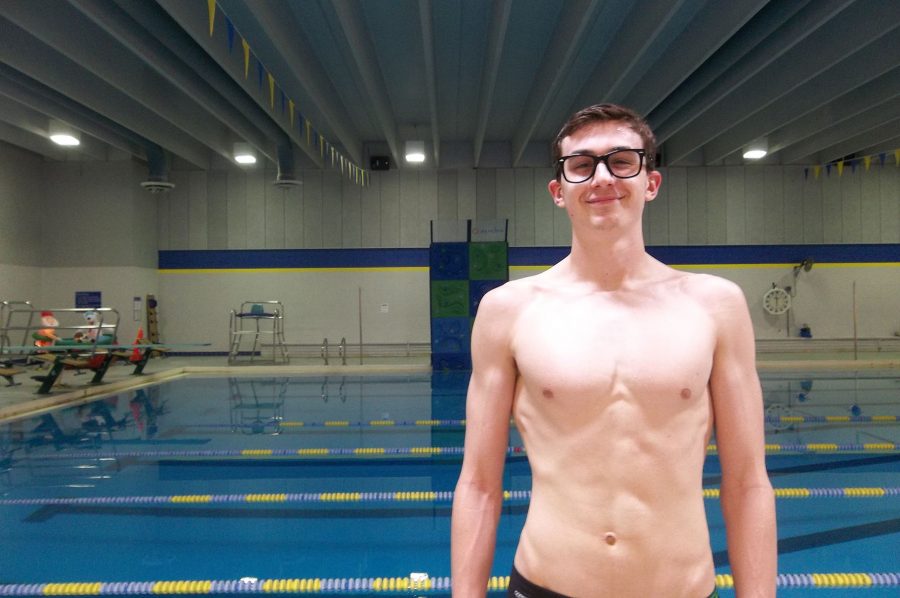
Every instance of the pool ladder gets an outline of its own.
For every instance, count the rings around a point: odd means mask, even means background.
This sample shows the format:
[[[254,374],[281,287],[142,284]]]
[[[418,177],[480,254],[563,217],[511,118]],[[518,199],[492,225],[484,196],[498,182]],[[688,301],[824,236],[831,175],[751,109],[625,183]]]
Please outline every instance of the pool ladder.
[[[345,337],[342,338],[338,346],[338,356],[340,357],[342,365],[347,365],[347,345]],[[322,343],[320,353],[325,365],[329,365],[330,349],[327,337],[322,340]]]

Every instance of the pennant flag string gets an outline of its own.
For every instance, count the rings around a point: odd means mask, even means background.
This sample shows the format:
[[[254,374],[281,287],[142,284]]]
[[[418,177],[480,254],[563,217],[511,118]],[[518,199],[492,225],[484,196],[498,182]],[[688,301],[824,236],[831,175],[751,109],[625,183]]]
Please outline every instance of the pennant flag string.
[[[216,7],[216,0],[208,0],[208,7],[209,29],[209,34],[211,38],[214,30],[214,26]]]
[[[233,25],[230,20],[226,16],[226,28],[228,47],[229,54],[231,54],[233,50],[234,42],[235,30]]]
[[[862,166],[864,172],[869,172],[871,169],[873,158],[877,158],[880,167],[884,167],[887,160],[887,152],[879,152],[881,153],[846,159],[841,159],[826,163],[823,165],[818,164],[811,167],[815,179],[818,179],[823,167],[828,177],[834,169],[839,177],[844,174],[845,166],[850,166],[851,173],[855,174],[858,166]],[[895,166],[900,167],[900,149],[894,149]],[[804,178],[808,180],[810,168],[804,168]]]
[[[248,42],[242,38],[242,43],[244,59],[244,76],[245,80],[248,79],[249,73],[249,66],[250,50]]]
[[[345,164],[348,177],[365,186],[369,184],[369,176],[367,171],[361,168],[348,159],[315,128],[310,120],[301,114],[295,101],[286,94],[284,89],[279,86],[273,74],[267,70],[259,58],[252,52],[249,42],[240,33],[226,14],[220,10],[225,23],[225,35],[229,54],[233,51],[235,36],[240,34],[243,53],[244,79],[249,79],[250,62],[252,54],[256,64],[258,87],[262,94],[265,79],[268,83],[270,110],[275,111],[276,87],[279,93],[281,115],[287,111],[291,130],[295,125],[295,110],[296,108],[298,134],[306,139],[306,145],[318,148],[320,157],[324,159],[327,153],[331,158],[331,167],[335,169],[335,163],[339,162],[341,174],[345,173]],[[207,0],[209,33],[210,37],[214,35],[217,12],[217,0]],[[900,160],[900,152],[897,159]]]

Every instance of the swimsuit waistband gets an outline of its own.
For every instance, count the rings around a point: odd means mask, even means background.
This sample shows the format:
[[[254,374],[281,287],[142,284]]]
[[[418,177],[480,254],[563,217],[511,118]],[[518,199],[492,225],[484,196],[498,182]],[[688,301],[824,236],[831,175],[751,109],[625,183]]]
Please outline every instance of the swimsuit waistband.
[[[533,583],[521,575],[513,564],[507,594],[508,598],[573,598],[566,595],[555,592],[537,585]],[[716,587],[707,598],[719,598]]]

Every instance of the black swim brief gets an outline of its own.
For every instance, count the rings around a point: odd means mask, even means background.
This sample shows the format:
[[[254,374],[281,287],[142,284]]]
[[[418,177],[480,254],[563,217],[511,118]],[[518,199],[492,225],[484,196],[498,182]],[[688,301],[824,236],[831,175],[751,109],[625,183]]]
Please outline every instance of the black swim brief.
[[[572,598],[534,584],[522,576],[513,565],[510,577],[507,596],[510,598]],[[715,587],[713,591],[707,598],[720,598]]]

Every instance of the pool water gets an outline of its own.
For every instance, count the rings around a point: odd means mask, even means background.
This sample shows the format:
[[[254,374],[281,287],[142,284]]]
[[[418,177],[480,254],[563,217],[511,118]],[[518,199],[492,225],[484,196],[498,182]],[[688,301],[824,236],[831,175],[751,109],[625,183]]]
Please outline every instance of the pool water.
[[[0,584],[316,578],[338,579],[403,578],[422,572],[435,579],[449,576],[450,497],[460,469],[467,373],[438,373],[427,375],[249,378],[185,378],[0,426]],[[855,378],[782,374],[763,377],[767,419],[768,466],[774,487],[827,496],[778,498],[779,569],[783,574],[900,572],[900,454],[898,450],[900,379],[891,374]],[[524,453],[510,450],[503,487],[512,492],[501,517],[493,575],[507,576],[527,508],[530,473]],[[706,500],[717,573],[728,573],[723,522],[717,498]],[[781,589],[787,595],[835,595],[898,596],[898,584],[883,588]],[[704,470],[704,488],[717,489],[720,472],[715,454],[709,454]],[[867,497],[840,497],[845,488],[869,488]],[[521,441],[513,429],[510,444],[519,448]]]

